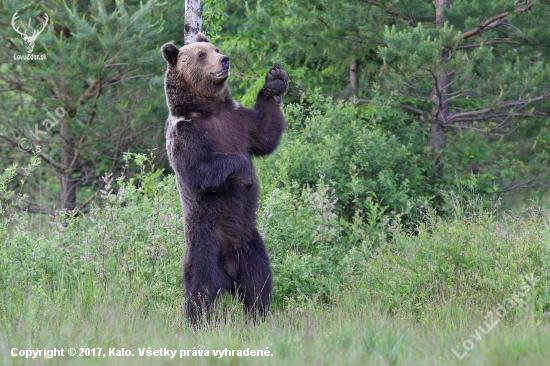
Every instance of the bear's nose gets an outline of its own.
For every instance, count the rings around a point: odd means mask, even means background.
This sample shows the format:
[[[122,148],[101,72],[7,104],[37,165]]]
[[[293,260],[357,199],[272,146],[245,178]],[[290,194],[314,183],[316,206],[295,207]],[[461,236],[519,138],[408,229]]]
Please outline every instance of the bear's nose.
[[[230,65],[230,61],[229,57],[225,56],[223,56],[220,58],[220,62],[224,68],[224,69],[228,69]]]

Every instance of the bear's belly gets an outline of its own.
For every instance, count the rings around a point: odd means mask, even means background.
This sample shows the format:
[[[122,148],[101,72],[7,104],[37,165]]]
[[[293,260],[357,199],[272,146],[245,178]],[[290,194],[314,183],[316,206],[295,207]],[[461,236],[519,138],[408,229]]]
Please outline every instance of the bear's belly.
[[[251,237],[251,233],[247,233],[244,228],[239,232],[232,228],[228,228],[224,223],[219,223],[215,228],[213,233],[217,244],[218,262],[218,267],[228,276],[230,280],[235,280],[238,272],[240,255],[241,252],[246,250],[246,246],[249,238]]]
[[[202,194],[199,200],[194,200],[191,206],[184,204],[185,231],[185,240],[188,251],[194,248],[207,249],[208,252],[216,253],[218,267],[225,275],[224,285],[230,286],[236,280],[240,261],[244,254],[248,252],[249,240],[253,235],[255,225],[250,225],[256,221],[255,210],[244,202],[238,202],[239,200],[224,199],[223,194]]]
[[[251,190],[246,192],[241,195],[232,195],[225,193],[205,193],[196,195],[183,193],[184,198],[183,203],[183,210],[186,230],[195,231],[200,229],[203,232],[196,236],[191,233],[188,233],[194,237],[208,236],[207,240],[215,242],[216,246],[226,251],[233,251],[243,246],[252,234],[255,225],[250,225],[256,221],[257,198],[257,194]],[[187,243],[192,245],[196,244],[201,245],[200,243]]]

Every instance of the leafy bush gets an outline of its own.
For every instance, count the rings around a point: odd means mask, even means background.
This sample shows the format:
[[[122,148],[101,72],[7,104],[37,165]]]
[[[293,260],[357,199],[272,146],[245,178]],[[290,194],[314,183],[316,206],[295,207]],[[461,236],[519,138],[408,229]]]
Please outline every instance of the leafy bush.
[[[92,294],[96,290],[112,285],[133,297],[142,297],[147,300],[169,299],[176,302],[180,296],[181,260],[185,248],[184,243],[180,203],[177,195],[174,176],[159,179],[162,171],[145,167],[150,161],[146,156],[129,154],[126,158],[132,158],[141,171],[136,177],[128,179],[123,176],[116,180],[120,188],[115,195],[112,191],[113,177],[104,177],[105,187],[100,204],[94,206],[88,214],[75,216],[59,216],[52,224],[52,229],[46,237],[30,230],[27,221],[21,220],[18,228],[11,228],[9,236],[0,237],[3,249],[1,254],[4,264],[1,281],[4,288],[20,289],[9,296],[22,295],[31,289],[35,290],[40,288],[55,298],[58,293],[74,297],[77,293]],[[7,230],[6,225],[2,225],[3,230]]]
[[[273,270],[277,274],[274,279],[274,290],[273,297],[276,302],[283,300],[303,300],[318,295],[326,298],[330,293],[335,280],[337,281],[337,267],[339,260],[339,255],[343,250],[344,246],[342,234],[343,227],[335,210],[337,199],[334,195],[334,190],[321,181],[316,187],[300,187],[295,183],[289,187],[277,188],[267,194],[263,201],[259,219],[259,230],[265,238],[270,254]]]
[[[387,212],[405,212],[418,201],[430,197],[431,193],[425,182],[425,163],[419,159],[420,139],[421,132],[416,125],[406,125],[401,114],[391,107],[388,101],[378,97],[369,104],[362,106],[352,103],[340,102],[334,103],[332,99],[313,93],[298,104],[285,105],[285,112],[289,126],[288,131],[278,150],[272,155],[258,163],[263,183],[268,181],[267,192],[277,187],[290,186],[297,182],[297,188],[307,184],[314,186],[320,181],[320,177],[332,182],[338,201],[338,211],[349,220],[358,211],[364,213],[370,212],[372,201]],[[388,132],[385,128],[390,128],[400,134]]]

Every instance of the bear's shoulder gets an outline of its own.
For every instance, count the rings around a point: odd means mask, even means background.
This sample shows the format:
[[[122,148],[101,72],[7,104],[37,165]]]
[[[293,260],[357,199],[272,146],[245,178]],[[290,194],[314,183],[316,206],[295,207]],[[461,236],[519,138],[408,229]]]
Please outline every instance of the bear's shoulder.
[[[171,113],[165,123],[165,134],[168,139],[170,132],[174,130],[178,125],[183,124],[189,124],[192,122],[191,119],[182,116],[178,117],[174,116]]]

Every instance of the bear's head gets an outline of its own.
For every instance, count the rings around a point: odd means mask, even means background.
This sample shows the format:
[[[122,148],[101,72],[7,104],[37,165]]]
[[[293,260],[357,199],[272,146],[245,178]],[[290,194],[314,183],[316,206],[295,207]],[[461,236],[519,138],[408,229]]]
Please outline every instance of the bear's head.
[[[230,64],[229,57],[223,55],[217,47],[210,43],[205,35],[197,34],[195,42],[180,48],[171,43],[166,44],[162,46],[162,54],[167,63],[167,69],[165,81],[166,94],[169,107],[184,104],[191,101],[193,95],[200,99],[215,100],[225,100],[229,95],[227,80],[230,74]]]

